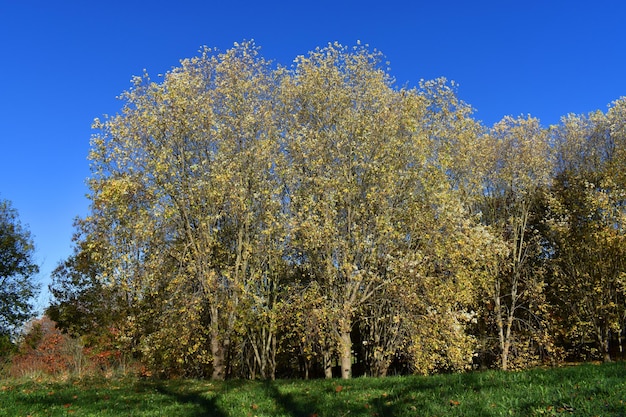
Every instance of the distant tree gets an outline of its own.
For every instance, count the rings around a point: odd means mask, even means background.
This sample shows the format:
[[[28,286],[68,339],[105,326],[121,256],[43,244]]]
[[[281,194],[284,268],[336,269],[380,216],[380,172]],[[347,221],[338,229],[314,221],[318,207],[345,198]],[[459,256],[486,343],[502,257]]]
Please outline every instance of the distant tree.
[[[49,306],[46,310],[46,314],[51,320],[55,321],[59,329],[73,336],[81,336],[110,325],[115,321],[115,311],[120,309],[115,307],[117,298],[110,287],[102,285],[99,279],[100,268],[94,260],[94,253],[89,250],[89,246],[83,235],[77,233],[75,240],[76,244],[74,253],[56,267],[51,275],[52,281],[49,286],[49,290],[53,298]],[[80,228],[81,223],[77,222],[76,226]]]
[[[8,200],[0,200],[0,338],[9,338],[16,329],[33,315],[32,299],[37,293],[38,288],[32,279],[39,270],[33,259],[34,251],[34,245],[29,231],[21,225],[17,212]]]

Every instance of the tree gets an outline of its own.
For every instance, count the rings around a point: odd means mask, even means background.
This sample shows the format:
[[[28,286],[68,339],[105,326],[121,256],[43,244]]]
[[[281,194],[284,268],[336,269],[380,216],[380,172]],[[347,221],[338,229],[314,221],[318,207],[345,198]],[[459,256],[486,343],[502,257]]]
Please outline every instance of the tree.
[[[365,316],[370,333],[376,333],[368,343],[374,350],[369,355],[378,374],[384,375],[385,363],[394,357],[401,357],[413,372],[424,373],[466,369],[471,365],[477,339],[468,331],[482,302],[479,297],[489,271],[502,249],[501,241],[480,223],[480,217],[473,212],[472,204],[479,196],[480,178],[485,169],[480,165],[484,157],[480,148],[482,128],[472,117],[472,108],[457,97],[454,83],[443,79],[422,81],[416,93],[423,104],[415,122],[411,147],[402,151],[409,159],[405,169],[399,170],[402,176],[392,189],[404,200],[393,224],[400,234],[389,265],[392,279],[373,300]]]
[[[491,302],[489,315],[495,326],[501,368],[507,370],[511,364],[510,352],[524,332],[529,331],[530,342],[543,343],[545,332],[543,309],[545,308],[542,271],[541,265],[536,262],[541,251],[539,235],[533,228],[533,220],[538,210],[539,193],[551,184],[553,155],[547,132],[535,118],[518,118],[506,117],[492,127],[487,138],[489,144],[485,154],[490,163],[484,183],[483,200],[480,209],[483,220],[506,245],[506,251],[492,271],[492,278],[486,289]],[[521,358],[526,363],[529,358]]]
[[[626,314],[626,210],[626,188],[624,184],[624,167],[626,163],[626,138],[623,119],[626,101],[622,99],[613,103],[607,114],[596,112],[586,116],[570,115],[563,119],[555,134],[559,153],[559,163],[556,179],[548,205],[550,210],[546,219],[553,260],[553,270],[550,292],[555,301],[555,310],[560,319],[562,329],[569,346],[578,349],[590,340],[594,340],[595,347],[604,361],[610,361],[610,343],[623,333]]]
[[[626,217],[615,210],[616,206],[624,203],[615,201],[615,194],[608,189],[604,181],[597,184],[589,182],[589,178],[569,176],[559,178],[554,190],[554,200],[551,207],[554,218],[550,223],[554,248],[555,269],[550,291],[558,302],[556,307],[565,329],[565,336],[575,348],[585,344],[591,337],[603,360],[610,361],[610,343],[613,335],[620,335],[624,324],[626,296],[625,290],[626,280],[626,265],[624,261],[626,254],[626,237],[623,232]]]
[[[81,231],[81,222],[77,221],[74,226],[79,230],[74,238],[75,245],[74,253],[56,267],[51,274],[52,281],[49,286],[49,290],[53,298],[46,310],[46,316],[56,323],[58,328],[74,337],[86,335],[96,331],[101,332],[105,329],[115,324],[121,314],[121,299],[112,286],[104,285],[100,280],[101,269],[94,259],[95,254],[89,251],[87,241]]]
[[[37,293],[38,288],[34,281],[34,276],[40,270],[34,261],[34,245],[29,231],[21,225],[17,212],[8,200],[0,200],[0,337],[9,337],[20,325],[33,316],[33,309],[32,300]]]
[[[462,312],[473,302],[475,271],[463,267],[475,253],[474,238],[482,227],[463,207],[463,199],[472,177],[466,149],[481,129],[470,118],[471,108],[459,100],[444,79],[423,83],[420,89],[394,90],[392,79],[380,66],[381,55],[358,45],[352,49],[334,44],[298,58],[293,77],[286,79],[282,91],[290,116],[286,131],[286,149],[291,170],[289,188],[292,243],[297,252],[294,258],[306,268],[325,300],[332,335],[335,340],[343,379],[350,377],[353,358],[352,333],[356,322],[366,320],[364,334],[372,337],[366,341],[374,350],[366,353],[377,374],[384,375],[396,350],[406,342],[405,334],[417,334],[394,323],[401,317],[408,323],[433,324],[426,317],[436,310],[448,313],[439,323],[453,334],[463,335]],[[432,349],[446,361],[458,338]],[[386,294],[403,294],[388,305],[371,308]],[[421,352],[428,344],[416,339],[411,341],[415,352]],[[426,354],[415,369],[430,371]],[[457,365],[471,357],[471,349],[463,347],[463,360],[455,360]],[[376,334],[375,328],[386,330],[386,335]],[[465,165],[456,167],[456,161],[464,161]]]
[[[391,87],[391,80],[387,73],[379,68],[380,56],[359,45],[354,50],[335,44],[298,58],[293,77],[285,80],[282,90],[285,107],[291,111],[286,130],[286,149],[291,170],[289,188],[292,241],[298,261],[303,263],[326,301],[327,316],[334,318],[329,325],[337,347],[343,378],[350,378],[353,357],[351,335],[357,310],[390,280],[387,267],[389,258],[403,231],[393,225],[410,191],[396,186],[406,180],[400,173],[410,165],[415,153],[411,148],[413,126],[421,108],[419,96],[410,92],[396,92]]]
[[[604,256],[622,260],[622,193],[626,160],[623,149],[625,104],[617,101],[599,128],[612,162],[591,162],[593,175],[564,176],[553,184],[555,138],[533,118],[506,118],[488,129],[472,118],[472,108],[458,98],[453,84],[444,79],[421,82],[416,89],[397,88],[382,63],[382,55],[363,46],[328,45],[297,58],[292,69],[281,68],[262,58],[258,47],[247,42],[222,53],[207,49],[154,81],[147,74],[134,78],[132,88],[121,95],[124,105],[120,114],[96,122],[91,152],[90,214],[79,222],[75,253],[55,271],[52,289],[58,301],[49,309],[62,325],[79,333],[104,320],[114,323],[121,345],[144,359],[154,373],[223,379],[229,376],[272,378],[279,372],[332,375],[332,365],[339,362],[342,378],[349,378],[356,360],[368,374],[385,375],[396,357],[416,373],[467,369],[480,343],[488,344],[502,369],[528,365],[541,350],[550,348],[550,309],[545,295],[564,296],[546,291],[547,265],[557,265],[573,281],[586,282],[592,273],[605,278],[610,291],[600,293],[614,305],[624,304],[617,289],[623,266],[617,261],[597,265]],[[546,228],[544,203],[552,185],[551,216],[567,218],[580,207],[580,216],[592,218],[584,227]],[[560,147],[559,163],[584,164]],[[612,310],[609,331],[616,333],[621,310]],[[587,288],[569,287],[582,300]],[[99,311],[103,299],[114,311]],[[585,124],[567,126],[576,131]]]
[[[260,372],[270,378],[274,373],[275,327],[271,311],[275,305],[284,247],[282,213],[283,199],[277,120],[272,99],[281,71],[273,71],[252,43],[245,43],[219,54],[206,48],[199,57],[182,61],[181,66],[166,74],[162,83],[152,82],[147,75],[135,78],[133,88],[124,94],[125,105],[122,114],[95,124],[102,132],[94,138],[91,157],[94,174],[91,183],[93,207],[89,222],[94,223],[93,243],[102,247],[103,278],[127,292],[129,303],[138,306],[151,299],[139,315],[152,314],[143,333],[143,353],[182,369],[197,369],[196,376],[202,376],[209,363],[213,379],[224,379],[230,367],[229,360],[240,347],[235,344],[246,339],[254,348]],[[237,326],[244,318],[263,329],[246,329]],[[180,330],[181,315],[185,324]]]

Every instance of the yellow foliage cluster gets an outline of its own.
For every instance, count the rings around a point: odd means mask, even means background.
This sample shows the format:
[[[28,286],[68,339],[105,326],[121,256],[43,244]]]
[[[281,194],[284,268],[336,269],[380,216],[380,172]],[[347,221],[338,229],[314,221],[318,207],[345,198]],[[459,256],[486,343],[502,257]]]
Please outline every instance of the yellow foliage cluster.
[[[373,373],[384,374],[395,357],[403,356],[415,372],[467,369],[487,338],[495,335],[503,369],[517,342],[542,326],[547,315],[541,266],[534,263],[542,247],[533,217],[540,208],[539,193],[551,186],[555,158],[550,133],[533,118],[505,118],[488,130],[472,118],[472,108],[457,98],[454,84],[442,79],[422,82],[417,89],[398,89],[381,65],[383,55],[360,44],[351,49],[335,43],[296,58],[291,70],[275,66],[261,56],[255,43],[244,42],[223,53],[206,48],[155,82],[146,74],[134,78],[132,88],[120,96],[125,103],[121,113],[93,123],[98,132],[92,141],[91,213],[84,223],[104,281],[116,286],[128,302],[128,315],[135,318],[134,346],[156,366],[222,379],[235,368],[249,376],[274,377],[279,356],[289,354],[303,357],[307,373],[313,362],[321,363],[327,376],[335,359],[343,377],[349,377],[354,357],[367,362]],[[360,348],[352,336],[359,328]]]

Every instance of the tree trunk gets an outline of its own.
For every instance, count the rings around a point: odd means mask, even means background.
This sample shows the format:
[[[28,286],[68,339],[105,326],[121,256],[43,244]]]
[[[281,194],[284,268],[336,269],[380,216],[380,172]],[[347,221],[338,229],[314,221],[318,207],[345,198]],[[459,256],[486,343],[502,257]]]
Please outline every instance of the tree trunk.
[[[210,324],[211,328],[210,336],[211,338],[210,345],[213,362],[213,366],[212,379],[217,380],[224,380],[226,373],[226,354],[228,342],[220,337],[220,330],[218,310],[214,305],[211,309],[211,320]]]
[[[211,350],[213,361],[213,366],[212,379],[217,380],[224,380],[225,378],[226,361],[225,358],[225,350],[219,340],[218,335],[212,335],[211,344]]]
[[[323,363],[325,378],[328,379],[332,379],[333,375],[332,374],[332,367],[331,354],[329,350],[325,349],[323,353]]]
[[[304,376],[305,380],[309,380],[309,379],[310,361],[305,359],[304,364]]]
[[[373,376],[378,377],[386,377],[388,372],[389,366],[389,362],[391,362],[387,359],[380,359],[382,360],[377,360],[374,362],[374,366],[372,370]]]
[[[342,379],[350,379],[352,375],[352,347],[350,326],[345,325],[347,326],[343,326],[340,336],[340,354],[341,376]]]
[[[510,347],[510,341],[505,339],[501,354],[501,369],[506,371],[507,369],[508,371],[508,358]]]
[[[607,325],[604,329],[598,329],[598,341],[600,345],[600,350],[603,356],[603,362],[607,363],[612,361],[610,354],[610,342],[609,344],[610,336],[610,331]]]
[[[508,347],[506,341],[504,327],[504,322],[502,316],[502,309],[500,293],[500,285],[498,281],[496,281],[495,289],[494,302],[494,311],[496,318],[496,323],[497,327],[501,358],[501,370],[507,370],[508,364]]]
[[[624,359],[624,330],[621,326],[617,335],[617,339],[619,343],[619,353],[620,359]]]
[[[511,347],[512,341],[512,329],[514,317],[515,305],[516,304],[512,303],[511,309],[512,310],[508,312],[506,328],[506,333],[504,339],[504,343],[502,353],[502,369],[507,371],[508,367],[509,358],[508,358]]]
[[[277,349],[276,342],[276,335],[272,332],[271,339],[269,357],[269,366],[270,378],[273,382],[276,378],[276,353]]]
[[[509,354],[511,349],[513,324],[517,307],[518,293],[517,295],[519,279],[515,272],[512,283],[511,296],[511,301],[508,309],[504,309],[502,306],[502,298],[500,294],[500,283],[496,282],[496,294],[494,298],[496,319],[499,340],[501,352],[501,370],[508,370]],[[504,314],[506,317],[506,323],[503,318]]]

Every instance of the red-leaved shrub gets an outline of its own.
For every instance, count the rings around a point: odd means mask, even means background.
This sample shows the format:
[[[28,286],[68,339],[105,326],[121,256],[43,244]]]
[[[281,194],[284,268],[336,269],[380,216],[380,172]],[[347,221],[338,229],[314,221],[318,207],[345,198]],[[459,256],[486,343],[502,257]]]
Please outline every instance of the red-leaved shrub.
[[[29,322],[25,330],[23,339],[19,345],[17,354],[13,357],[10,369],[10,374],[17,377],[39,373],[54,375],[71,371],[76,361],[75,355],[83,352],[76,352],[76,342],[56,328],[56,323],[45,316]]]

